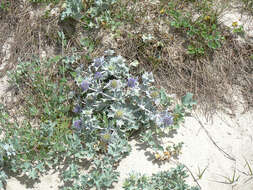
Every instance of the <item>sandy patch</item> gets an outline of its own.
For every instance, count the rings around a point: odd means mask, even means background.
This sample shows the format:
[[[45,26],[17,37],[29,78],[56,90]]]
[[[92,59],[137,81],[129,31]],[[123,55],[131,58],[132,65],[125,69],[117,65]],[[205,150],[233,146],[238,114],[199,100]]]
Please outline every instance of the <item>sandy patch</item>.
[[[10,53],[11,45],[12,41],[13,43],[13,37],[9,37],[3,45],[2,52],[2,53],[4,56],[0,65],[0,72],[1,70],[0,77],[0,98],[1,102],[0,103],[4,102],[3,97],[4,97],[5,101],[10,95],[11,94],[6,94],[6,91],[9,87],[8,78],[6,74],[7,71],[10,66],[8,61],[11,55]]]
[[[230,8],[223,12],[220,17],[220,22],[226,26],[232,29],[233,28],[232,25],[233,22],[237,22],[238,26],[242,26],[245,33],[245,35],[242,39],[242,37],[238,37],[238,39],[243,41],[244,42],[249,43],[253,43],[253,15],[248,14],[246,11],[241,11],[243,10],[238,9],[238,7],[242,7],[242,5],[237,5],[236,8]],[[231,4],[233,4],[232,2]]]

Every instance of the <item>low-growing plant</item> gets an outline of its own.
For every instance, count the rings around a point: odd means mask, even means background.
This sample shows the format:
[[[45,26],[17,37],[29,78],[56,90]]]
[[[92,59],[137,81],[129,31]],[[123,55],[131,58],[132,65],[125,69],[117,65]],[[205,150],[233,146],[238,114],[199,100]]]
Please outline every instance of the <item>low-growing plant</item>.
[[[126,190],[140,190],[138,189],[152,190],[199,190],[199,187],[192,187],[188,185],[185,181],[185,180],[188,176],[187,172],[184,167],[183,165],[179,165],[175,168],[170,169],[172,170],[160,172],[156,174],[152,174],[152,176],[148,177],[144,175],[138,174],[131,174],[125,181],[123,187]]]
[[[167,150],[163,152],[162,153],[158,152],[155,153],[155,159],[161,161],[165,161],[165,160],[169,161],[173,158],[178,158],[178,157],[181,153],[181,151],[183,143],[181,142],[182,143],[174,144],[172,145],[174,146],[170,146],[170,145],[165,148]]]
[[[230,184],[232,185],[238,182],[240,177],[241,176],[236,174],[236,170],[234,169],[232,176],[221,176],[226,179],[224,180],[226,181],[222,181],[219,183]]]
[[[165,149],[155,140],[179,127],[180,122],[184,120],[185,115],[195,103],[192,99],[192,94],[188,94],[182,98],[182,103],[175,105],[164,89],[159,89],[154,86],[154,79],[152,73],[144,72],[141,77],[131,75],[131,67],[126,64],[123,57],[114,55],[114,51],[108,50],[103,57],[97,58],[86,68],[81,64],[77,67],[79,59],[78,55],[64,57],[60,56],[44,61],[36,60],[29,62],[21,63],[16,70],[10,75],[12,84],[17,86],[19,94],[24,97],[23,111],[25,119],[21,122],[11,120],[10,115],[3,105],[0,111],[0,129],[3,136],[0,141],[1,160],[1,169],[10,170],[17,174],[21,174],[31,179],[36,179],[50,169],[60,170],[61,176],[65,184],[61,189],[88,189],[94,187],[98,189],[107,189],[111,187],[113,182],[117,181],[119,174],[116,169],[121,159],[129,153],[131,149],[127,139],[134,136],[141,141],[149,144],[153,149],[161,151]],[[81,166],[82,162],[87,162],[91,165],[88,171],[84,171]],[[2,171],[0,178],[3,185],[7,177]],[[65,169],[61,171],[61,165],[65,165]],[[72,83],[74,78],[77,86]],[[176,145],[173,150],[179,150]]]
[[[102,0],[88,1],[84,2],[81,0],[67,0],[66,3],[65,9],[62,13],[61,16],[61,20],[63,20],[66,18],[70,17],[80,21],[84,26],[87,29],[91,29],[103,27],[109,27],[114,31],[121,23],[118,18],[120,16],[116,14],[115,15],[115,11],[113,11],[114,6],[119,2],[121,1],[117,0]],[[125,9],[120,9],[121,11]]]
[[[112,10],[113,10],[113,6],[120,0],[106,0],[100,1],[102,0],[97,0],[92,3],[87,6],[89,6],[82,20],[86,23],[87,28],[98,28],[102,26],[108,26],[108,25],[113,27],[113,31],[116,27],[120,25],[120,22],[119,22],[112,18],[116,17],[115,16]]]
[[[199,166],[198,169],[197,175],[198,179],[198,180],[202,179],[203,176],[208,167],[207,165],[205,168],[201,170]]]
[[[232,25],[232,29],[233,33],[240,35],[244,35],[245,33],[243,26],[244,25],[238,25],[238,22],[233,22]]]
[[[5,11],[7,11],[10,4],[7,0],[4,0],[0,2],[0,10]]]
[[[52,3],[56,4],[60,2],[60,0],[28,0],[32,3]]]
[[[193,19],[192,15],[188,14],[183,14],[183,12],[177,9],[177,7],[172,3],[170,3],[169,6],[168,14],[172,19],[172,20],[170,24],[172,28],[181,33],[182,33],[187,36],[187,41],[188,45],[187,50],[188,48],[188,53],[192,55],[203,55],[209,50],[215,50],[221,47],[222,41],[224,39],[221,34],[221,33],[218,28],[217,15],[215,14],[201,14],[198,18],[194,19]]]
[[[156,149],[165,150],[153,140],[154,135],[158,138],[164,133],[178,128],[180,123],[184,118],[186,110],[191,108],[195,103],[192,99],[192,94],[187,94],[182,100],[183,104],[173,105],[173,99],[169,97],[165,90],[154,87],[154,79],[152,73],[145,72],[140,78],[134,76],[130,73],[130,69],[125,63],[125,59],[120,56],[114,56],[108,55],[94,60],[85,73],[78,70],[75,78],[76,82],[80,87],[79,96],[75,107],[76,117],[74,125],[78,123],[76,127],[80,130],[85,130],[96,131],[101,134],[106,134],[110,140],[114,134],[118,134],[123,138],[128,138],[136,131],[140,131],[141,141],[146,142],[152,147]],[[114,54],[108,50],[107,54]]]
[[[64,8],[65,8],[64,10],[61,14],[61,20],[63,20],[69,17],[79,20],[82,18],[82,14],[81,12],[83,9],[83,4],[82,0],[66,0]]]

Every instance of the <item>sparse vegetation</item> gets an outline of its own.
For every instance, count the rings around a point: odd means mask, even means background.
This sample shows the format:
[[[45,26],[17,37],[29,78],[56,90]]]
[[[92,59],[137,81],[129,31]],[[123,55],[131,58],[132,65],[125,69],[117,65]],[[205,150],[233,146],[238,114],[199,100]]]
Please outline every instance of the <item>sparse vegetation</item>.
[[[96,58],[89,67],[85,68],[81,65],[75,68],[80,60],[79,56],[74,54],[66,57],[57,56],[51,59],[41,62],[37,60],[30,62],[21,63],[10,76],[11,82],[18,89],[18,93],[23,97],[24,104],[21,110],[26,118],[20,123],[16,121],[11,123],[7,109],[1,106],[1,126],[6,126],[0,130],[4,136],[1,140],[1,165],[5,170],[24,175],[30,179],[35,180],[49,168],[53,168],[65,163],[60,160],[69,160],[67,168],[62,173],[62,178],[66,184],[63,189],[85,189],[94,187],[98,189],[111,187],[113,182],[116,182],[119,174],[115,171],[117,163],[131,151],[127,140],[139,131],[140,141],[148,144],[155,150],[164,150],[162,146],[156,143],[154,137],[159,138],[168,131],[175,130],[179,127],[180,122],[184,119],[186,111],[191,109],[195,103],[192,99],[192,94],[188,94],[182,98],[182,104],[173,105],[173,101],[164,91],[153,87],[154,81],[152,73],[145,72],[140,79],[130,74],[130,70],[122,56],[115,56],[113,51],[107,51],[105,57]],[[87,174],[81,173],[79,163],[87,160],[94,166],[95,170]],[[167,149],[176,157],[183,144],[173,145],[173,152],[171,148]],[[5,173],[2,173],[2,185],[6,179]],[[78,86],[73,85],[74,80]]]
[[[183,14],[183,12],[179,10],[178,9],[176,5],[172,3],[169,4],[168,15],[172,18],[171,25],[172,27],[176,29],[176,31],[182,33],[187,36],[187,44],[188,53],[194,55],[203,55],[205,54],[207,50],[215,50],[221,47],[222,41],[224,39],[221,34],[218,27],[217,17],[218,16],[213,13],[205,14],[201,15],[194,19],[193,15],[188,14],[190,13]]]
[[[2,10],[3,11],[7,11],[9,6],[9,2],[4,0],[5,1],[1,1],[0,4],[0,12]]]
[[[180,190],[199,190],[199,187],[190,187],[185,181],[185,180],[188,176],[186,171],[183,165],[180,165],[176,167],[178,168],[174,168],[169,171],[159,172],[161,173],[154,174],[150,177],[144,176],[146,175],[136,174],[131,174],[125,181],[123,186],[125,190],[137,190],[141,189],[152,190],[160,190],[158,189],[169,190],[173,189]]]
[[[236,42],[231,40],[232,35],[218,22],[219,12],[212,8],[212,0],[157,1],[85,0],[29,0],[30,4],[24,4],[18,1],[7,3],[1,0],[0,9],[9,14],[0,14],[4,21],[15,23],[10,30],[14,35],[11,60],[15,68],[8,75],[17,99],[15,108],[22,120],[17,119],[10,111],[12,107],[8,104],[0,104],[0,189],[6,185],[6,181],[10,176],[23,175],[26,179],[34,182],[49,169],[58,170],[65,185],[60,189],[68,190],[95,188],[99,190],[112,188],[113,183],[117,182],[119,175],[117,168],[121,160],[131,152],[129,140],[133,138],[152,149],[152,160],[158,162],[177,160],[183,150],[183,143],[173,144],[166,147],[159,140],[178,129],[195,104],[192,91],[200,103],[210,103],[216,110],[219,102],[227,92],[225,85],[232,83],[243,86],[245,98],[251,107],[253,86],[251,78],[253,54],[252,45],[236,47]],[[160,189],[195,190],[199,188],[187,185],[185,180],[188,176],[184,166],[180,165],[173,169],[155,174],[150,177],[143,175],[132,175],[124,182],[124,189]],[[25,6],[45,4],[50,6],[37,17],[24,12],[24,20],[17,18],[22,12],[15,3]],[[234,184],[239,178],[234,171],[233,176],[225,177],[225,183]],[[243,27],[233,22],[233,32],[240,35],[244,33]],[[179,104],[171,97],[169,92],[175,93],[182,98]],[[48,47],[54,47],[50,55],[42,56],[43,51],[47,52]],[[198,179],[202,178],[207,168],[198,171]],[[84,173],[82,163],[86,163],[90,167]],[[244,0],[245,5],[251,6],[251,0]],[[249,176],[252,171],[247,161]],[[4,33],[0,28],[0,34],[5,37]],[[5,40],[0,35],[0,43]],[[15,17],[7,18],[12,13]],[[51,13],[53,8],[58,11]],[[26,20],[33,17],[35,20]]]
[[[28,0],[32,3],[52,3],[56,4],[60,2],[62,0]]]

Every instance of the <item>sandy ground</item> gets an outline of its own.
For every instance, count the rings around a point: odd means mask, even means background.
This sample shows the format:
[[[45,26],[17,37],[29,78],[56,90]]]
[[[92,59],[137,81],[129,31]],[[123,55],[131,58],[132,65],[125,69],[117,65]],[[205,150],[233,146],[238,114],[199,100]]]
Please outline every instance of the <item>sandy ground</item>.
[[[119,182],[114,185],[114,190],[121,190],[124,179],[133,171],[148,175],[164,170],[168,169],[173,166],[178,162],[185,164],[193,175],[189,177],[189,182],[195,185],[199,184],[202,190],[253,190],[253,176],[250,172],[250,170],[246,165],[246,159],[253,169],[253,110],[244,112],[243,106],[243,101],[239,92],[234,88],[236,96],[232,97],[235,103],[233,106],[234,110],[228,113],[220,112],[212,115],[212,120],[207,120],[205,116],[195,111],[192,116],[187,118],[183,126],[178,131],[174,138],[168,139],[164,139],[164,142],[172,141],[175,142],[184,142],[182,153],[177,160],[173,160],[164,163],[154,162],[148,151],[135,141],[131,141],[132,151],[129,156],[122,160],[118,168],[120,175]],[[9,179],[7,185],[7,190],[58,190],[58,185],[62,185],[56,173],[41,177],[40,182],[32,188],[25,187],[21,182],[14,178]],[[222,20],[227,26],[231,26],[232,22],[246,23],[245,30],[248,31],[247,36],[251,39],[253,36],[250,32],[253,24],[248,24],[249,19],[245,17],[240,16],[239,13],[230,12],[224,12]],[[0,79],[0,97],[7,95],[3,93],[8,87],[6,77]],[[5,52],[8,56],[9,47],[6,43]],[[234,174],[238,180],[232,181],[228,179],[232,179]],[[205,170],[201,179],[199,179],[199,174]],[[5,64],[2,63],[1,68]]]

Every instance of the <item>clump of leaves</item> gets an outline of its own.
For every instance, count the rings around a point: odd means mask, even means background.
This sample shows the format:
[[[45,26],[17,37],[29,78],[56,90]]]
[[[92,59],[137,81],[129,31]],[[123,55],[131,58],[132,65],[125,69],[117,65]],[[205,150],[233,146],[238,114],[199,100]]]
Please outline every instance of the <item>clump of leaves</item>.
[[[46,61],[42,61],[35,59],[30,62],[22,62],[18,65],[16,69],[10,76],[12,84],[17,86],[19,93],[23,96],[25,109],[23,110],[28,118],[37,118],[44,122],[56,120],[64,117],[68,113],[70,109],[68,95],[70,91],[70,83],[67,81],[70,79],[70,75],[71,65],[80,58],[76,55],[65,57],[57,56],[53,58]]]
[[[83,4],[82,0],[66,0],[65,5],[64,3],[65,7],[65,8],[61,15],[61,20],[65,20],[63,19],[70,17],[78,20],[82,18],[82,14],[81,12],[83,9]]]
[[[140,130],[140,139],[155,148],[164,149],[154,140],[153,136],[165,133],[178,128],[179,124],[183,120],[186,113],[195,103],[192,99],[192,94],[188,94],[182,98],[182,104],[175,105],[164,89],[157,89],[154,85],[154,79],[152,73],[145,72],[140,78],[131,74],[131,69],[125,62],[123,57],[114,55],[113,51],[109,50],[101,57],[94,60],[86,70],[82,65],[74,69],[78,62],[80,57],[76,55],[64,57],[59,56],[45,61],[36,60],[20,64],[16,70],[10,75],[12,83],[16,85],[20,93],[24,98],[24,107],[25,119],[21,122],[13,121],[5,108],[1,107],[0,121],[2,138],[0,139],[1,163],[1,168],[7,168],[15,173],[24,175],[32,179],[36,179],[50,168],[58,169],[60,165],[66,164],[66,168],[60,174],[66,184],[63,189],[88,189],[94,187],[98,189],[110,188],[113,182],[116,182],[119,175],[116,168],[121,159],[129,153],[131,149],[127,139]],[[91,166],[87,172],[82,170],[81,163],[87,161]],[[8,176],[1,172],[1,183],[3,184]],[[73,87],[72,79],[76,80],[77,88]],[[39,121],[34,123],[34,118]]]
[[[232,25],[232,29],[233,33],[243,36],[245,33],[243,26],[244,25],[238,25],[238,22],[233,22]]]
[[[19,95],[24,97],[23,109],[25,118],[23,122],[13,121],[6,108],[3,105],[0,110],[0,124],[1,126],[0,131],[3,136],[0,140],[0,148],[1,154],[0,167],[25,176],[32,179],[36,179],[48,169],[51,168],[56,168],[63,164],[67,164],[66,170],[62,171],[61,175],[65,182],[69,184],[71,189],[79,187],[86,188],[95,186],[99,189],[111,186],[112,182],[117,181],[118,174],[115,170],[115,167],[118,163],[131,149],[126,140],[114,134],[113,139],[109,139],[106,134],[103,135],[99,133],[87,131],[78,131],[79,122],[75,122],[71,128],[73,113],[70,109],[71,101],[74,96],[74,92],[70,89],[71,83],[71,77],[70,73],[80,57],[76,55],[66,57],[58,56],[52,59],[44,61],[35,60],[30,62],[20,63],[16,70],[10,75],[11,83],[17,86]],[[88,159],[94,167],[90,173],[82,173],[79,164]],[[0,177],[2,186],[8,177],[3,171]],[[78,112],[78,108],[72,111]],[[35,119],[39,121],[34,123]],[[68,163],[64,162],[68,159]]]
[[[95,59],[93,63],[89,66],[87,71],[83,72],[79,67],[75,78],[76,82],[80,87],[79,96],[75,106],[76,117],[73,126],[79,130],[89,130],[101,134],[106,134],[109,141],[116,134],[123,138],[128,138],[137,131],[141,132],[141,141],[146,142],[154,148],[164,149],[152,139],[155,134],[159,139],[159,134],[165,133],[178,128],[180,122],[184,120],[185,112],[195,103],[192,99],[192,94],[187,94],[183,99],[183,104],[173,105],[173,99],[169,97],[165,90],[154,87],[154,79],[152,73],[145,72],[140,78],[133,76],[130,72],[129,66],[125,64],[125,59],[120,56],[113,56],[114,52],[108,51],[106,56]]]
[[[7,11],[10,5],[10,3],[6,0],[4,0],[0,2],[0,11]]]
[[[98,28],[101,26],[109,25],[114,27],[114,28],[118,26],[120,23],[114,20],[114,15],[113,10],[112,12],[114,5],[120,0],[95,0],[95,1],[87,6],[88,8],[85,15],[84,14],[83,20],[87,25],[88,28]]]
[[[211,14],[212,13],[201,14],[198,18],[194,19],[193,19],[192,15],[188,14],[183,14],[183,12],[177,9],[175,5],[171,2],[169,5],[168,15],[172,18],[171,26],[177,31],[187,36],[188,49],[188,53],[192,55],[204,55],[207,51],[214,50],[215,50],[221,47],[222,41],[224,39],[220,32],[218,28],[217,16],[215,13]]]
[[[46,3],[47,4],[51,3],[56,4],[60,2],[60,0],[28,0],[32,3]]]
[[[159,189],[166,190],[195,190],[199,190],[199,188],[197,187],[192,187],[188,185],[185,181],[185,180],[188,176],[187,172],[184,167],[183,165],[179,165],[175,168],[170,169],[172,170],[160,172],[156,174],[152,174],[152,176],[148,177],[144,175],[138,174],[131,174],[125,181],[123,187],[126,190],[137,190],[141,189],[150,190],[161,190]]]
[[[166,151],[165,151],[161,153],[162,152],[157,152],[154,154],[155,158],[155,160],[164,161],[168,161],[172,158],[177,158],[181,153],[181,151],[183,143],[181,142],[177,144],[173,144],[173,146],[170,146],[170,145],[166,147]]]
[[[116,21],[117,14],[116,16],[113,11],[112,12],[114,6],[120,1],[118,0],[102,0],[88,1],[84,2],[81,0],[67,0],[66,3],[65,9],[62,13],[61,16],[61,20],[65,20],[64,19],[69,17],[73,18],[77,20],[81,20],[84,25],[85,28],[90,29],[98,28],[102,26],[102,27],[109,26],[114,30],[120,25],[120,22]]]

